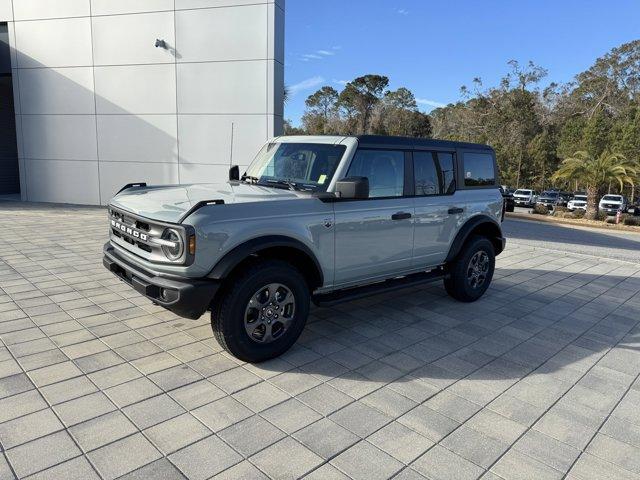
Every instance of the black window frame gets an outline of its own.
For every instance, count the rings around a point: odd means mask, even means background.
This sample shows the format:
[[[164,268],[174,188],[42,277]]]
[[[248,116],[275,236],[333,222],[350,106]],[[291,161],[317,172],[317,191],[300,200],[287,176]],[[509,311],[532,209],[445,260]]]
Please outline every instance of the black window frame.
[[[427,197],[450,196],[461,190],[494,189],[498,188],[500,184],[500,173],[496,159],[495,152],[491,149],[448,146],[439,146],[396,144],[367,144],[362,146],[358,146],[353,154],[346,171],[347,175],[358,152],[365,150],[403,152],[405,156],[404,163],[404,175],[403,196],[372,197],[365,199],[359,199],[358,201],[410,198],[423,198]],[[412,155],[416,152],[443,153],[453,154],[454,187],[451,193],[442,193],[435,195],[416,195],[415,188],[414,159]],[[495,175],[494,184],[479,186],[466,186],[464,182],[464,153],[478,153],[490,155],[493,161]],[[343,199],[349,201],[353,199]]]
[[[388,148],[383,146],[379,147],[369,146],[364,147],[358,147],[353,154],[346,171],[347,177],[358,152],[363,151],[375,151],[398,152],[404,154],[404,163],[403,167],[404,172],[403,181],[403,194],[396,196],[372,197],[365,199],[360,199],[360,201],[379,200],[398,199],[410,197],[414,197],[412,149],[399,147],[397,148]]]
[[[463,148],[459,148],[457,151],[457,158],[458,173],[457,190],[496,189],[501,184],[500,175],[496,159],[495,153],[493,150],[485,149]],[[465,168],[464,163],[464,153],[477,154],[485,154],[490,156],[493,160],[494,176],[494,183],[486,185],[466,185],[464,175]]]
[[[454,171],[453,179],[454,185],[453,191],[449,193],[441,193],[429,195],[420,195],[413,192],[412,196],[419,198],[428,197],[449,196],[454,195],[459,188],[459,181],[457,176],[458,174],[459,168],[457,160],[457,154],[456,150],[435,148],[417,148],[411,151],[412,157],[411,166],[414,171],[415,160],[413,154],[418,153],[429,153],[433,154],[446,153],[452,155],[452,164]],[[415,184],[416,180],[415,176],[415,172],[413,172],[413,177],[411,181],[412,186],[415,190]],[[438,160],[438,169],[440,166]]]

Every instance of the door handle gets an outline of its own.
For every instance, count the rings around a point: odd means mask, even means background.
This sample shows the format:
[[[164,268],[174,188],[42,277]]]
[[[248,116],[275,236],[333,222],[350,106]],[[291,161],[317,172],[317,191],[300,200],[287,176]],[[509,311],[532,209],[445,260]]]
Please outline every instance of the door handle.
[[[464,212],[464,209],[459,207],[454,207],[456,208],[451,208],[448,210],[448,214],[459,214]]]
[[[397,220],[408,219],[412,217],[412,214],[408,212],[398,212],[394,214],[391,216],[392,220]]]

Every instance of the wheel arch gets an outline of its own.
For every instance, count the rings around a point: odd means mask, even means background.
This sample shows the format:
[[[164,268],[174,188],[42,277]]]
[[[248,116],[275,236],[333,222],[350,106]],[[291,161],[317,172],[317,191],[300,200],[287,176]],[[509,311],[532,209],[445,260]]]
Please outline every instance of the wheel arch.
[[[486,215],[476,215],[468,220],[459,230],[451,246],[445,261],[450,262],[458,256],[467,240],[473,235],[479,235],[484,236],[490,240],[494,247],[496,256],[503,252],[505,242],[500,224],[492,218]]]
[[[227,278],[245,265],[260,258],[275,258],[289,262],[299,269],[308,282],[311,291],[324,284],[324,275],[318,259],[308,246],[296,239],[286,236],[272,235],[251,239],[235,247],[227,253],[218,261],[209,274],[209,278],[220,280]]]

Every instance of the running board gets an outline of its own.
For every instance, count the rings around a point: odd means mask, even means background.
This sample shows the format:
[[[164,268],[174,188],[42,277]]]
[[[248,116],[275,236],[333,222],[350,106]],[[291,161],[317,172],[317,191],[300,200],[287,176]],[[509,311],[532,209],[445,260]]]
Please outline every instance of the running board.
[[[427,272],[422,272],[392,279],[360,287],[355,287],[328,293],[315,295],[311,298],[315,305],[322,307],[328,307],[345,302],[363,298],[381,293],[389,292],[419,285],[425,284],[444,279],[449,275],[442,266],[440,268]]]

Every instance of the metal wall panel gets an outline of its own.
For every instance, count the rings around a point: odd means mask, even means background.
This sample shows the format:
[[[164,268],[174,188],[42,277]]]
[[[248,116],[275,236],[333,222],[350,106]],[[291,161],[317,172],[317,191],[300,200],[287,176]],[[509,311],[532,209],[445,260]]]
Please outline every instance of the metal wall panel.
[[[230,161],[245,167],[268,136],[281,134],[284,50],[284,3],[279,0],[65,0],[22,0],[13,21],[13,11],[0,0],[0,16],[8,16],[8,25],[15,108],[16,133],[23,200],[103,204],[125,183],[140,181],[152,183],[225,182]],[[156,48],[156,38],[166,43]]]

